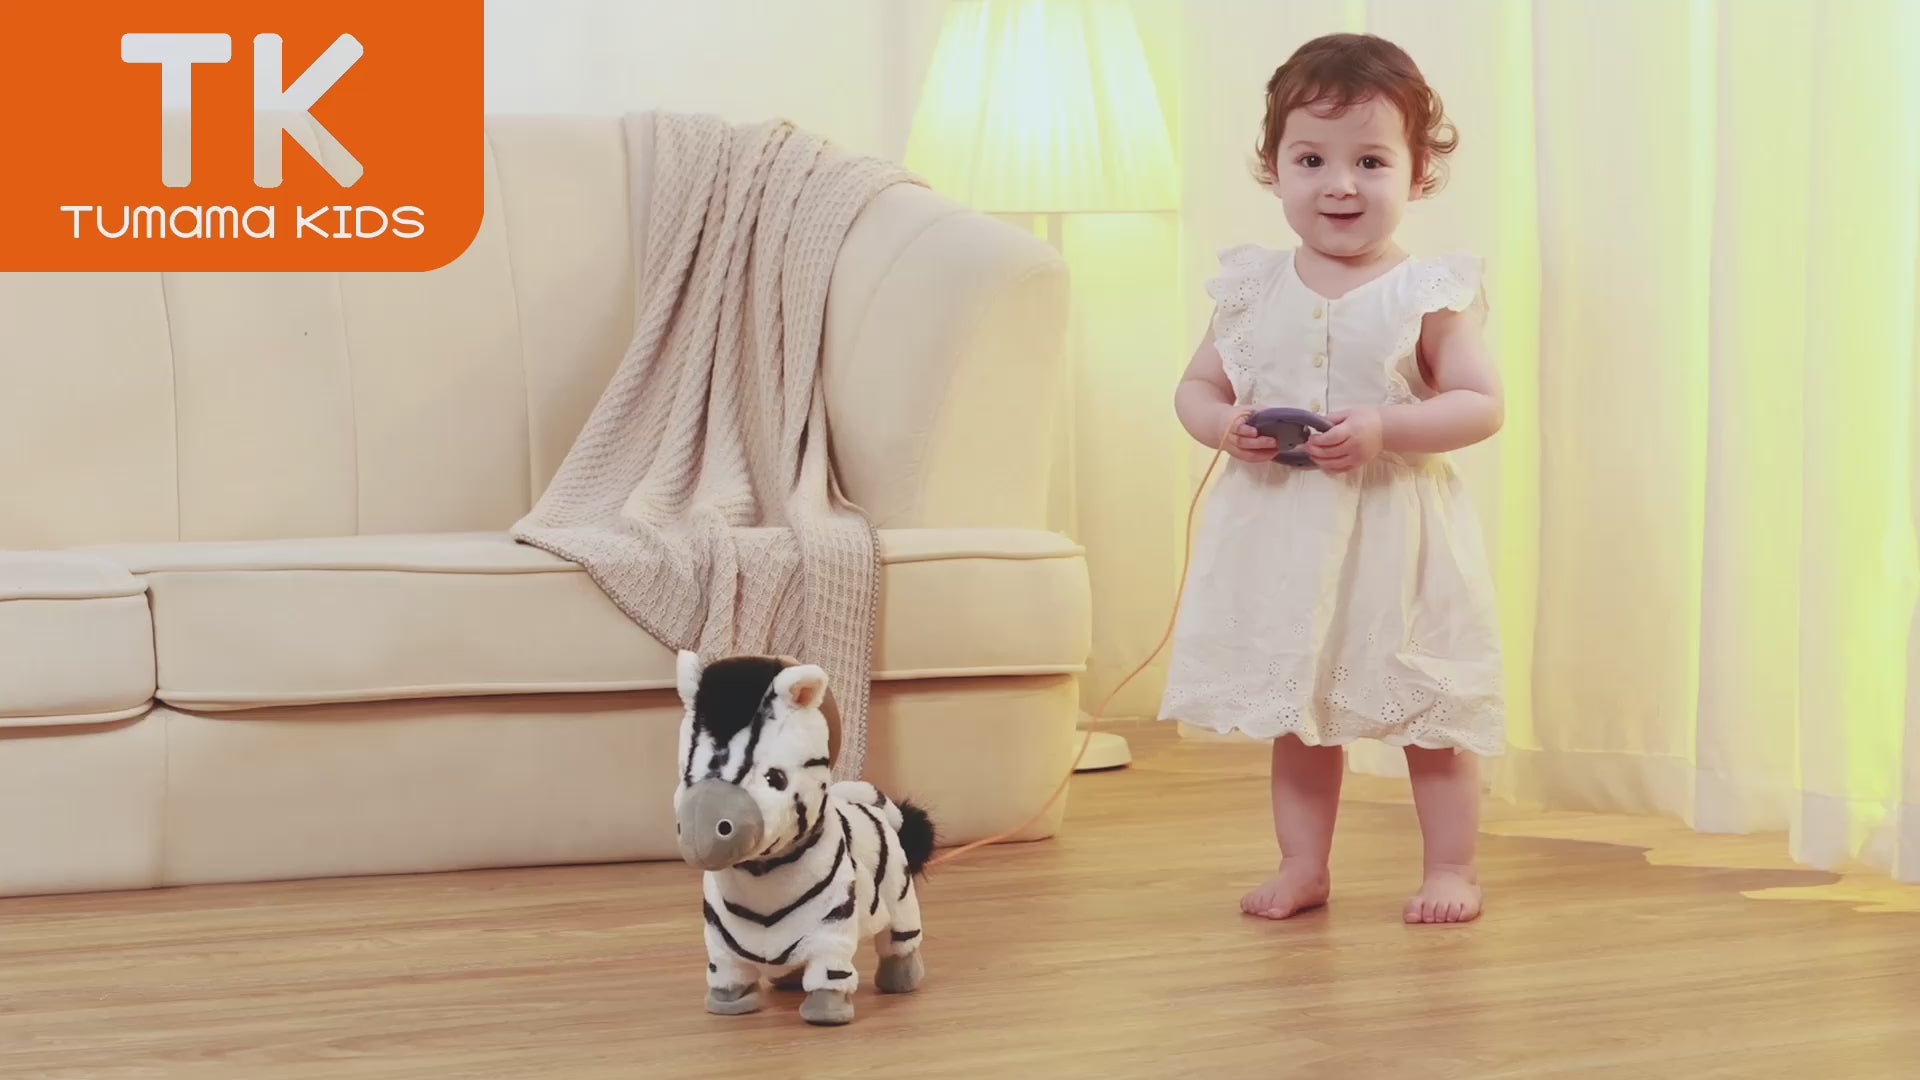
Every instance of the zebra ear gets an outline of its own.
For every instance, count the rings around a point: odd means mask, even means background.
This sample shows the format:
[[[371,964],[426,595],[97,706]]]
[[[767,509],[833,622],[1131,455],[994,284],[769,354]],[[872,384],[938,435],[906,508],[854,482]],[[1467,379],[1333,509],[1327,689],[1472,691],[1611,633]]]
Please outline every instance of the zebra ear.
[[[820,707],[827,691],[827,674],[820,666],[811,664],[802,664],[786,668],[774,680],[774,689],[791,709],[816,709]]]
[[[687,650],[679,650],[677,657],[677,689],[683,705],[690,708],[695,699],[704,667],[697,653]]]

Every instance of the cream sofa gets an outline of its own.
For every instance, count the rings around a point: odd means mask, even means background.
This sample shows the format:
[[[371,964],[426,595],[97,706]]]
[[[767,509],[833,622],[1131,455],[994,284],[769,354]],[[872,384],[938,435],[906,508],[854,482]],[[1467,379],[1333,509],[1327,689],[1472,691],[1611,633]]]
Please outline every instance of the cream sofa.
[[[507,537],[561,460],[625,347],[635,293],[626,142],[612,117],[491,118],[485,226],[463,259],[424,275],[0,275],[0,895],[674,857],[671,793],[677,716],[671,652],[632,625],[577,567]],[[879,525],[885,559],[868,774],[929,806],[950,842],[1017,827],[1040,808],[1069,764],[1091,616],[1081,550],[1044,528],[1046,449],[1066,318],[1067,272],[1046,244],[920,188],[889,190],[856,223],[841,252],[828,305],[824,362],[835,453],[846,490]],[[1020,836],[1045,838],[1061,827],[1063,802]]]

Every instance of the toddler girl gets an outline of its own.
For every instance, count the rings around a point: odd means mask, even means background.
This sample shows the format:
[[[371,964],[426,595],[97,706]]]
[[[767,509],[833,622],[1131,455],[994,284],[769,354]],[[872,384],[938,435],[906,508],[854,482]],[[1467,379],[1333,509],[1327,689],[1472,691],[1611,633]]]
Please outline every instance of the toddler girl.
[[[1504,751],[1502,671],[1492,590],[1475,512],[1445,453],[1490,437],[1502,426],[1502,395],[1483,340],[1482,262],[1469,254],[1411,258],[1394,241],[1406,205],[1437,190],[1441,160],[1455,145],[1437,97],[1404,51],[1375,36],[1341,34],[1310,41],[1275,72],[1268,84],[1257,170],[1301,242],[1289,251],[1244,244],[1224,250],[1207,290],[1218,306],[1175,394],[1176,414],[1192,438],[1231,455],[1208,501],[1181,610],[1161,718],[1273,740],[1270,795],[1281,860],[1277,874],[1242,899],[1244,912],[1279,919],[1325,903],[1330,893],[1329,858],[1348,742],[1366,737],[1404,748],[1424,846],[1424,880],[1403,911],[1407,923],[1455,923],[1476,919],[1483,903],[1474,863],[1479,791],[1476,758]],[[1274,462],[1277,444],[1242,423],[1249,413],[1272,405],[1309,409],[1334,423],[1309,441],[1310,468]]]

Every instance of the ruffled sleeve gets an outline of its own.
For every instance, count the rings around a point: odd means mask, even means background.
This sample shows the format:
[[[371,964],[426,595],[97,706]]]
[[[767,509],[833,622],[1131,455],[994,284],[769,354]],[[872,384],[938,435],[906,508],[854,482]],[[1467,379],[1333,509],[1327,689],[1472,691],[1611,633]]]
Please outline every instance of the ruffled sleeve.
[[[1484,309],[1484,283],[1485,259],[1472,253],[1448,253],[1421,261],[1413,278],[1413,303],[1420,315],[1445,310],[1463,312],[1477,307]]]
[[[1485,259],[1472,253],[1448,253],[1415,261],[1403,280],[1401,328],[1393,355],[1411,360],[1422,330],[1425,315],[1444,310],[1469,313],[1484,325],[1487,311],[1484,290]],[[1417,368],[1410,368],[1401,375],[1408,379],[1417,377]]]
[[[1274,251],[1255,244],[1240,244],[1220,250],[1218,254],[1220,272],[1205,281],[1205,292],[1217,304],[1213,322],[1214,344],[1221,356],[1226,373],[1240,397],[1249,392],[1253,373],[1252,332],[1257,301],[1262,296],[1287,253]]]

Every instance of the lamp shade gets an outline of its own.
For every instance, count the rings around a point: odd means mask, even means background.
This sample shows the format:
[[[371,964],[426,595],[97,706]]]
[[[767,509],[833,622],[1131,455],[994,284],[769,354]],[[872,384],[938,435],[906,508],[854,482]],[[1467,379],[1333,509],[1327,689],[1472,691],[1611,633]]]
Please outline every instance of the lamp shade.
[[[1058,213],[1154,211],[1178,209],[1178,176],[1168,130],[1134,19],[1126,0],[954,0],[948,5],[911,129],[905,164],[941,193],[988,213]]]

